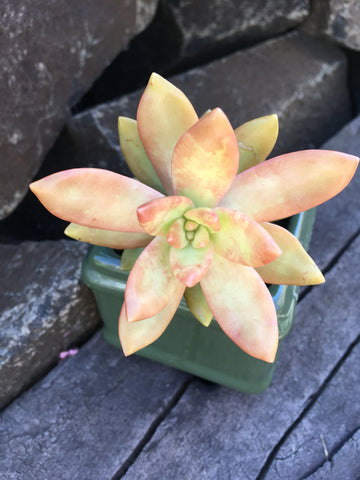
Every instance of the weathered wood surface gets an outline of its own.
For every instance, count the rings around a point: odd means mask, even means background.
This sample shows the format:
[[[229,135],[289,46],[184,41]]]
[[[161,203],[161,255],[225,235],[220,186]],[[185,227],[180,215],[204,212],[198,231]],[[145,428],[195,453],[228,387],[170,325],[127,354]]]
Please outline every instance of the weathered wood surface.
[[[298,307],[294,326],[283,346],[273,384],[262,395],[247,395],[195,379],[172,369],[138,358],[124,359],[121,353],[104,343],[98,333],[76,356],[61,363],[44,378],[15,401],[2,413],[0,427],[1,479],[47,479],[51,478],[94,479],[222,479],[358,479],[360,471],[359,448],[360,408],[359,404],[360,352],[360,316],[359,309],[360,261],[359,172],[352,186],[321,210],[339,212],[330,225],[320,220],[315,225],[313,245],[318,245],[319,262],[326,270],[327,284],[304,292]],[[330,227],[335,241],[327,241]],[[349,205],[354,205],[356,212],[348,211]],[[353,216],[354,224],[349,223],[348,216]]]

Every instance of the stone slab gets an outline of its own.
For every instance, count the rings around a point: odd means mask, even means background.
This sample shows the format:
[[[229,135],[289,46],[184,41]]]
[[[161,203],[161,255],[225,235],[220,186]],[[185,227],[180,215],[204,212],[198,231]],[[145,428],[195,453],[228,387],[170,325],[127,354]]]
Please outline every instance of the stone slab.
[[[272,450],[305,408],[349,346],[360,334],[359,310],[357,301],[360,278],[360,236],[329,273],[326,285],[313,289],[298,306],[294,326],[283,346],[273,383],[267,391],[260,395],[245,395],[199,381],[192,383],[176,406],[161,424],[153,437],[123,479],[150,480],[164,478],[254,479],[258,477]]]
[[[334,456],[331,462],[327,462],[316,472],[308,477],[307,480],[337,480],[341,479],[358,480],[360,477],[360,431],[358,430]]]
[[[72,241],[65,240],[52,242],[26,242],[16,245],[8,245],[0,244],[0,260],[2,271],[0,284],[0,409],[10,402],[14,397],[37,380],[59,361],[59,353],[85,340],[98,326],[100,321],[92,294],[80,280],[81,264],[88,246]]]
[[[220,51],[230,47],[234,48],[255,43],[287,31],[303,22],[309,13],[309,0],[243,0],[239,2],[232,0],[216,0],[211,2],[211,8],[204,2],[192,2],[188,0],[168,0],[166,4],[173,17],[174,24],[171,28],[176,29],[179,40],[180,52],[174,60],[178,62],[185,59],[207,55],[214,55],[214,51]]]
[[[98,333],[94,338],[83,347],[78,355],[66,360],[34,387],[23,395],[4,411],[0,417],[0,448],[2,459],[0,463],[0,477],[5,480],[39,480],[60,479],[89,480],[110,479],[131,454],[159,416],[165,411],[184,386],[187,375],[144,359],[133,357],[125,359],[120,351],[105,343]]]
[[[263,480],[274,480],[294,478],[308,478],[309,474],[318,470],[327,462],[333,462],[334,454],[352,434],[356,428],[360,429],[360,344],[357,345],[345,362],[333,377],[323,392],[301,421],[291,433],[278,452],[267,473]],[[360,451],[359,449],[357,458],[350,454],[347,458],[347,470],[344,470],[343,474],[332,478],[345,479],[357,478],[349,474],[351,471],[355,472],[354,468],[357,463],[358,469],[356,473],[360,473]],[[360,443],[356,447],[360,449]],[[344,450],[342,456],[346,456]],[[334,465],[337,463],[334,458]]]
[[[104,69],[119,52],[126,47],[131,39],[151,21],[158,0],[138,0],[131,2],[124,0],[109,0],[100,4],[95,0],[88,0],[74,3],[63,0],[39,0],[35,3],[30,0],[19,2],[3,0],[0,7],[0,76],[2,80],[0,91],[2,102],[0,113],[1,134],[0,139],[1,162],[0,219],[6,217],[19,203],[27,191],[27,185],[38,169],[45,155],[57,137],[69,113],[69,109],[78,101]]]

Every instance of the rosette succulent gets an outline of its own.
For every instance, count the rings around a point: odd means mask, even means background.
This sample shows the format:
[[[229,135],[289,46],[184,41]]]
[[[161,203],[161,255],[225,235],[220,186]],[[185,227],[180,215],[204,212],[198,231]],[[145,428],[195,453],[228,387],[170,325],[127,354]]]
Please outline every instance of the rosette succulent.
[[[225,333],[245,352],[267,362],[274,362],[278,343],[278,327],[275,307],[266,283],[304,285],[324,282],[322,274],[296,238],[284,228],[271,222],[291,216],[320,204],[340,192],[350,181],[358,165],[357,157],[332,151],[308,150],[286,154],[264,161],[274,146],[278,132],[277,115],[271,115],[253,120],[234,130],[220,107],[209,111],[199,119],[190,101],[178,88],[154,73],[151,77],[139,104],[136,121],[123,117],[119,118],[120,145],[125,158],[136,179],[101,169],[81,168],[59,172],[32,183],[30,188],[50,212],[71,223],[65,232],[74,239],[118,249],[124,249],[123,263],[131,265],[119,321],[119,334],[124,353],[128,355],[152,343],[163,333],[175,313],[183,295],[191,312],[206,327],[214,317]]]

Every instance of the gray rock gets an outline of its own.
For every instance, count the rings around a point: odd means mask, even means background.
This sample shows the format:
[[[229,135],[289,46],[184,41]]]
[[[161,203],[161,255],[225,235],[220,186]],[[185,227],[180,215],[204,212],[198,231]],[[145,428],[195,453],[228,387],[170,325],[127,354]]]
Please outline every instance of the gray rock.
[[[270,453],[321,387],[327,377],[360,333],[358,306],[358,287],[360,280],[360,236],[351,246],[328,275],[327,284],[312,290],[299,304],[293,329],[284,343],[272,386],[261,395],[245,395],[199,381],[192,383],[179,402],[158,428],[155,434],[123,479],[150,480],[164,478],[250,479],[260,478],[260,473]]]
[[[6,0],[0,4],[0,75],[2,80],[0,92],[2,103],[0,114],[1,134],[0,141],[1,161],[0,218],[4,218],[16,207],[27,191],[27,185],[38,169],[45,155],[55,140],[65,122],[70,107],[76,103],[116,55],[127,46],[132,37],[151,20],[157,0],[139,0],[134,2],[110,0],[101,4],[94,0],[87,0],[78,4],[70,3],[65,0],[55,1],[40,0],[35,3],[29,0],[16,3]]]
[[[358,344],[341,367],[331,379],[323,392],[309,411],[295,428],[277,453],[264,480],[273,480],[295,478],[307,478],[310,473],[322,468],[323,464],[329,463],[330,471],[339,473],[338,469],[334,470],[335,465],[340,465],[336,458],[347,456],[347,469],[343,471],[343,475],[333,476],[314,476],[318,478],[355,479],[356,475],[351,475],[350,472],[360,472],[360,436],[353,444],[352,440],[345,440],[352,437],[355,428],[359,428],[360,410],[359,400],[360,396],[360,344]],[[353,450],[353,446],[359,450],[357,455],[344,452],[346,448]],[[342,454],[334,454],[341,446],[346,441]],[[333,465],[331,469],[330,459]]]
[[[317,471],[314,474],[307,477],[307,480],[337,480],[342,479],[355,480],[359,480],[360,464],[360,431],[358,430],[334,456],[331,462],[327,462]]]
[[[167,4],[173,16],[173,20],[181,39],[180,43],[181,47],[178,61],[200,55],[212,54],[216,51],[220,51],[227,47],[236,45],[238,47],[261,41],[293,28],[301,23],[307,16],[309,12],[309,0],[243,0],[239,2],[235,0],[216,0],[211,2],[211,7],[205,2],[195,2],[187,0],[168,0]]]
[[[200,115],[208,109],[220,106],[230,118],[234,128],[253,118],[278,112],[280,120],[280,134],[275,153],[318,146],[333,134],[351,118],[349,97],[347,92],[346,63],[344,56],[335,48],[327,46],[304,35],[291,34],[229,56],[205,66],[171,78],[170,80],[185,92],[192,102]],[[91,109],[73,117],[68,123],[66,131],[49,156],[46,167],[49,173],[71,166],[97,166],[128,174],[123,159],[121,159],[117,129],[117,119],[119,115],[135,118],[141,91]]]
[[[316,218],[316,226],[311,240],[310,253],[316,261],[316,262],[323,270],[329,264],[334,256],[358,231],[360,223],[360,197],[359,193],[360,185],[360,170],[359,167],[349,186],[343,192],[333,199],[318,208]],[[347,125],[333,137],[320,147],[327,150],[333,150],[348,153],[353,155],[360,156],[360,115]],[[327,248],[324,248],[324,232],[326,232],[326,240]]]
[[[87,338],[99,324],[99,318],[92,294],[80,280],[81,263],[88,246],[72,241],[64,240],[52,242],[27,242],[17,245],[0,245],[0,261],[2,268],[0,283],[0,408],[7,404],[18,394],[33,383],[59,360],[59,353]]]
[[[340,2],[337,0],[322,0],[313,3],[312,12],[305,27],[310,32],[317,35],[321,34],[331,38],[341,45],[360,52],[360,3],[356,0],[344,0]]]
[[[33,388],[8,407],[0,417],[0,449],[2,453],[0,477],[5,480],[41,480],[58,479],[89,480],[110,479],[132,454],[146,435],[153,429],[159,416],[163,415],[181,393],[188,377],[182,373],[141,358],[124,358],[121,351],[107,345],[98,333],[76,356],[66,360]]]

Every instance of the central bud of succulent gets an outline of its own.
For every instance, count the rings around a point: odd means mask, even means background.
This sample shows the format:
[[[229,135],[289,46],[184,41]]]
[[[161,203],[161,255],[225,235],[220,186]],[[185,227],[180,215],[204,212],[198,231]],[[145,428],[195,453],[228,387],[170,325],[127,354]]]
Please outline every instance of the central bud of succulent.
[[[186,211],[185,214],[172,223],[167,235],[167,240],[169,244],[175,248],[184,248],[190,245],[194,248],[204,248],[208,246],[210,239],[210,233],[212,233],[220,231],[220,222],[216,213],[216,212],[208,208],[196,208]]]

